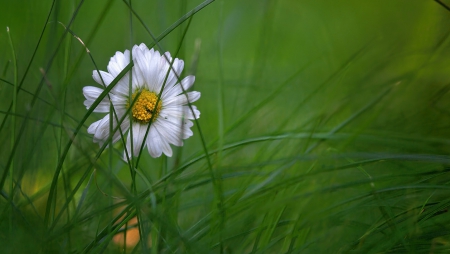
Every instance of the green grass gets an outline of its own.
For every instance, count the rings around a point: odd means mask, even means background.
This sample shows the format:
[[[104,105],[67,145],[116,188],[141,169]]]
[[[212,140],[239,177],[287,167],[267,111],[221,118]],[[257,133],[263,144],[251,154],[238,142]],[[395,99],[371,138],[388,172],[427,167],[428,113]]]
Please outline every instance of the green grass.
[[[450,248],[450,64],[450,12],[443,5],[450,6],[450,1],[373,1],[189,0],[59,1],[3,1],[0,19],[0,242],[3,253],[447,253]],[[192,129],[194,134],[181,148],[173,147],[174,157],[153,158],[145,151],[129,162],[122,160],[125,141],[97,146],[87,132],[88,125],[104,116],[84,108],[82,87],[96,85],[92,77],[92,70],[105,70],[111,56],[142,42],[162,52],[169,51],[186,62],[182,76],[196,75],[194,89],[203,95],[195,104],[202,113]]]

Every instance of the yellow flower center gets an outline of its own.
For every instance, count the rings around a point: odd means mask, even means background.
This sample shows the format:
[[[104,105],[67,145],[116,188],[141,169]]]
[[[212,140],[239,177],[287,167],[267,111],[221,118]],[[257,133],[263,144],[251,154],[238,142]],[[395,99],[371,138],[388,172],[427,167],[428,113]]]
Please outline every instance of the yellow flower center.
[[[132,94],[131,104],[135,101],[132,107],[132,115],[135,121],[142,123],[148,123],[154,114],[153,120],[155,120],[158,116],[162,106],[162,101],[160,100],[156,106],[156,104],[158,97],[156,94],[145,89],[141,91],[137,91]],[[136,95],[138,97],[135,102]]]

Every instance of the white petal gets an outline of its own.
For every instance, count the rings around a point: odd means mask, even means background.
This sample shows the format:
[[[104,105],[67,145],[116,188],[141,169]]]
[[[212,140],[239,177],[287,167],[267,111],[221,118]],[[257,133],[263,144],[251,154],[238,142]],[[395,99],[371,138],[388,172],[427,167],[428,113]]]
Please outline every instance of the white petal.
[[[181,73],[175,73],[177,70],[180,63],[180,60],[176,58],[173,61],[172,66],[170,66],[172,59],[169,52],[167,52],[160,58],[162,58],[160,68],[159,79],[158,83],[162,85],[165,84],[163,89],[167,89],[172,87],[176,84],[178,79],[177,76],[179,77]],[[169,62],[166,61],[168,60]],[[166,78],[167,75],[167,80]],[[166,81],[165,83],[163,82]]]
[[[186,139],[194,135],[193,134],[193,133],[191,129],[190,129],[193,125],[193,123],[192,122],[188,120],[184,120],[183,125],[183,139]]]
[[[154,128],[159,135],[160,139],[160,143],[159,143],[161,147],[162,151],[166,156],[171,157],[172,155],[172,150],[170,146],[168,141],[162,133],[161,131],[163,130],[160,125],[157,124],[151,127],[152,129]],[[147,141],[148,143],[148,140]]]
[[[187,106],[169,106],[165,107],[161,110],[160,115],[164,117],[170,117],[190,119],[198,119],[200,115],[200,112],[195,105],[192,105],[192,110],[194,111],[195,117],[192,113],[191,109]]]
[[[143,52],[144,50],[144,52],[149,50],[147,46],[143,43],[142,43],[138,46]]]
[[[94,142],[98,143],[101,145],[104,143],[109,134],[109,115],[107,115],[100,120],[94,133]]]
[[[138,58],[135,58],[135,66],[139,66],[137,67],[139,68],[142,81],[140,87],[146,87],[147,89],[149,88],[147,84],[148,84],[148,73],[150,72],[149,69],[149,62],[145,54]]]
[[[181,83],[185,91],[189,89],[194,84],[195,80],[195,76],[190,75],[186,77],[181,81]]]
[[[180,138],[185,139],[193,135],[192,131],[190,129],[193,125],[194,124],[190,121],[186,119],[182,119],[171,117],[160,117],[157,119],[161,122],[159,122],[160,126],[169,132],[170,131],[174,133],[177,137],[177,138],[182,137]],[[176,146],[176,143],[172,143],[175,144]]]
[[[183,90],[185,91],[189,89],[193,84],[195,80],[195,77],[193,76],[186,76],[181,82],[183,89],[181,87],[179,84],[173,85],[175,86],[170,87],[163,92],[162,98],[165,99],[176,96],[183,93]]]
[[[129,77],[127,73],[114,87],[112,90],[112,92],[121,96],[128,98],[129,94]]]
[[[110,93],[110,94],[103,99],[95,109],[94,112],[101,112],[105,113],[109,112],[110,102],[109,103],[109,99],[110,97],[111,101],[116,108],[118,107],[121,108],[125,108],[127,102],[125,98],[120,96],[115,95]],[[86,99],[84,102],[84,104],[88,110],[97,99],[104,90],[99,88],[90,86],[87,86],[83,88],[83,93]]]
[[[95,134],[95,132],[98,126],[101,121],[102,120],[99,120],[93,123],[88,127],[87,132],[90,134]]]
[[[161,156],[161,155],[163,151],[163,146],[165,146],[166,145],[164,141],[162,140],[160,135],[154,126],[153,125],[150,129],[146,142],[149,154],[153,157],[155,158]]]
[[[101,146],[109,138],[110,134],[110,115],[108,114],[100,120],[92,124],[88,129],[88,133],[94,134],[94,142],[99,143]],[[129,121],[127,116],[121,124],[120,128],[123,134],[127,131],[129,127]],[[112,139],[114,144],[116,142],[120,139],[120,131],[118,127],[116,131],[113,135]],[[117,111],[117,119],[121,120],[125,111]],[[113,121],[113,125],[112,127],[114,131],[118,125],[114,115]]]
[[[114,78],[118,76],[121,71],[130,63],[130,51],[125,49],[124,53],[120,52],[116,52],[116,53],[111,59],[107,67],[108,71]],[[124,96],[128,96],[130,73],[129,71],[119,80],[118,84],[114,87],[113,91],[120,94]],[[135,88],[139,85],[137,77],[140,71],[135,69],[133,66],[132,71],[132,87]]]
[[[113,138],[112,143],[116,143],[122,136],[121,135],[121,131],[124,136],[127,130],[128,130],[130,126],[130,122],[128,117],[125,117],[123,121],[120,126],[120,130],[118,129],[114,134]],[[116,119],[114,115],[114,129],[117,125],[117,120],[119,120],[120,121],[122,119],[125,112],[123,112],[117,111],[117,119]]]
[[[95,101],[101,94],[104,90],[100,88],[89,86],[87,86],[83,88],[83,93],[86,99],[89,100]],[[115,94],[111,93],[109,95],[105,96],[102,102],[108,102],[109,104],[109,99],[111,99],[111,101],[114,105],[118,105],[124,103],[126,103],[126,98],[123,96],[119,96]]]
[[[133,49],[133,57],[134,61],[133,72],[133,89],[140,88],[144,85],[145,81],[144,75],[142,70],[146,68],[146,66],[142,67],[141,65],[145,65],[146,61],[145,60],[144,52],[139,47],[135,46]]]
[[[93,111],[93,112],[100,113],[108,113],[110,110],[110,104],[108,103],[100,103]],[[84,104],[88,110],[94,102],[95,101],[90,101],[86,100],[84,103]]]
[[[159,92],[161,86],[158,82],[159,76],[159,65],[161,57],[158,51],[151,51],[147,52],[146,56],[148,63],[148,68],[146,72],[144,74],[146,78],[147,88],[151,91],[156,93],[160,93]]]
[[[131,140],[130,133],[129,131],[127,137],[126,141],[126,145],[124,151],[123,158],[126,162],[127,161],[131,160],[132,157],[131,152]]]
[[[146,146],[145,145],[145,143],[144,139],[145,135],[148,125],[141,124],[137,123],[133,123],[132,128],[133,134],[132,132],[133,140],[133,154],[134,156],[138,156],[142,145]]]
[[[117,77],[120,72],[130,63],[129,58],[130,54],[129,50],[125,50],[124,53],[117,51],[115,55],[111,58],[109,63],[107,67],[108,71],[113,77]]]
[[[114,87],[111,92],[114,94],[119,94],[123,96],[128,96],[128,79],[124,78],[129,76],[125,75]],[[100,71],[102,77],[104,82],[105,82],[106,86],[109,86],[111,82],[115,79],[115,76],[113,76],[109,73],[102,71]],[[102,86],[104,86],[102,81],[97,71],[95,70],[94,70],[92,75],[94,80]]]
[[[166,156],[171,157],[173,154],[172,150],[168,142],[164,139],[162,139],[162,148],[163,152]]]
[[[108,86],[114,79],[114,78],[110,73],[102,71],[93,70],[93,72],[92,76],[95,81],[102,86]],[[100,78],[100,76],[101,75],[102,78]],[[100,75],[98,74],[100,73]],[[103,83],[104,81],[104,85]],[[103,79],[103,82],[102,80]]]
[[[188,101],[192,103],[196,101],[200,98],[201,94],[201,93],[196,91],[192,91],[185,94],[181,94],[177,96],[169,98],[163,100],[163,106],[170,106],[185,105],[189,102]]]
[[[169,88],[172,88],[177,82],[178,84],[178,77],[179,79],[184,66],[184,61],[177,58],[175,58],[175,59],[171,68],[170,67],[171,70],[169,75],[166,81],[165,90]],[[163,79],[161,81],[162,85],[164,83],[164,79]],[[165,72],[164,78],[165,78],[166,73]]]
[[[103,89],[91,86],[86,86],[84,87],[83,88],[83,95],[84,95],[86,99],[91,100],[96,100],[100,94],[104,91]]]
[[[182,130],[182,119],[181,119],[177,122],[172,122],[168,121],[163,118],[159,118],[154,124],[154,126],[158,131],[164,140],[166,140],[168,143],[173,144],[177,146],[182,146],[183,144],[182,140],[183,135]]]

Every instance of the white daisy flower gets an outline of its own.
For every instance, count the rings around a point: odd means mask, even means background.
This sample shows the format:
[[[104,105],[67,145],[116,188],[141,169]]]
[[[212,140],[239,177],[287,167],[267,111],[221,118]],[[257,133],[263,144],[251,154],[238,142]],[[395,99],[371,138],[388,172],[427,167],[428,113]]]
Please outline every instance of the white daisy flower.
[[[195,81],[195,76],[187,76],[179,84],[178,79],[183,69],[185,63],[176,57],[170,69],[171,57],[169,51],[162,55],[157,51],[149,48],[143,44],[133,46],[132,53],[134,64],[132,68],[131,93],[129,89],[129,72],[122,78],[94,110],[93,112],[110,113],[110,99],[117,115],[113,117],[113,129],[117,128],[117,119],[121,119],[125,116],[125,120],[119,125],[124,136],[131,127],[133,143],[129,131],[127,137],[126,148],[130,157],[132,150],[134,157],[138,155],[142,145],[148,149],[149,154],[153,157],[159,157],[163,153],[168,156],[172,156],[171,144],[178,146],[183,146],[183,140],[193,135],[190,128],[194,125],[191,120],[199,118],[200,114],[196,107],[192,105],[192,111],[186,104],[197,101],[200,97],[200,92],[192,91],[184,94],[183,90],[189,89]],[[101,79],[96,69],[93,73],[93,79],[103,87],[108,86],[130,62],[130,52],[126,49],[124,53],[118,51],[111,59],[107,67],[108,72],[100,71]],[[94,135],[93,140],[101,145],[105,143],[110,135],[110,116],[106,114],[104,118],[91,124],[88,129],[88,133]],[[87,86],[82,89],[85,97],[84,105],[89,109],[97,98],[103,92],[102,88]],[[118,127],[113,136],[113,143],[117,142],[121,136]],[[144,140],[145,134],[153,116],[147,138]],[[162,93],[157,106],[156,102],[160,93]],[[127,110],[131,107],[131,117]],[[131,151],[131,142],[134,146]],[[167,80],[163,86],[166,76]]]

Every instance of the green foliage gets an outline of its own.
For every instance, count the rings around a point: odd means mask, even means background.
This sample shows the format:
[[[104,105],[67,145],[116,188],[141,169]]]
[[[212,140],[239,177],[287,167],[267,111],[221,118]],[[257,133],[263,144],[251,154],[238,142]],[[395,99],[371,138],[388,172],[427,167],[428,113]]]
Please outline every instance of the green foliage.
[[[14,1],[0,0],[2,8],[0,18],[0,134],[0,240],[3,253],[442,253],[450,250],[450,92],[450,11],[444,8],[450,1],[398,1],[254,0],[178,0]],[[181,148],[174,147],[174,157],[151,158],[146,151],[129,163],[122,159],[124,141],[98,147],[86,130],[91,123],[104,116],[83,107],[82,87],[94,84],[92,70],[105,70],[111,56],[142,42],[162,52],[169,51],[186,62],[183,76],[196,75],[195,89],[203,94],[196,104],[202,114],[193,127],[194,134]],[[105,91],[97,102],[109,95]]]

